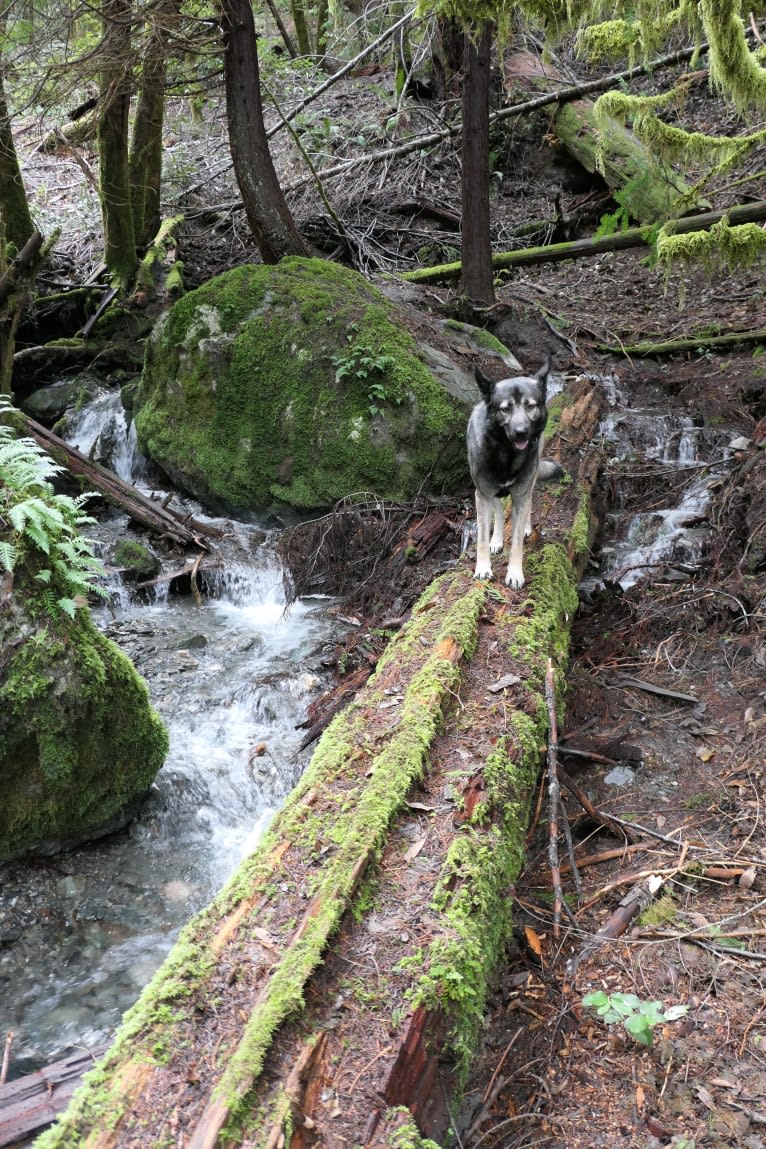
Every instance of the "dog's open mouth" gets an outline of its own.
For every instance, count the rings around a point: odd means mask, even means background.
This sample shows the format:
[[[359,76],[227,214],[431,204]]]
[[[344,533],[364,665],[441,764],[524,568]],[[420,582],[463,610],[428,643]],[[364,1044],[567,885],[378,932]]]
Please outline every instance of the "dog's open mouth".
[[[523,451],[527,448],[529,441],[528,437],[519,436],[515,436],[511,441],[514,448],[518,451]]]

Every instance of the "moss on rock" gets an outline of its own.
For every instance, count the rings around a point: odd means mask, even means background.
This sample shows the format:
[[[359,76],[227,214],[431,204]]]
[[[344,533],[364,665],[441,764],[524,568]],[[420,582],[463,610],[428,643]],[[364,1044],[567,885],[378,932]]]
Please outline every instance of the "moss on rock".
[[[52,850],[122,825],[150,785],[167,753],[168,741],[164,726],[149,702],[147,689],[127,657],[95,627],[87,611],[79,610],[74,620],[32,614],[28,608],[7,611],[0,621],[0,646],[9,653],[0,678],[0,767],[4,798],[0,811],[0,862],[35,849]]]
[[[242,510],[263,507],[277,501],[302,509],[325,506],[354,491],[369,490],[391,499],[409,498],[419,489],[450,490],[465,482],[464,437],[466,410],[430,373],[392,303],[354,271],[319,259],[287,258],[275,267],[245,265],[224,273],[178,301],[157,326],[148,345],[136,419],[140,447],[178,484],[210,505]]]

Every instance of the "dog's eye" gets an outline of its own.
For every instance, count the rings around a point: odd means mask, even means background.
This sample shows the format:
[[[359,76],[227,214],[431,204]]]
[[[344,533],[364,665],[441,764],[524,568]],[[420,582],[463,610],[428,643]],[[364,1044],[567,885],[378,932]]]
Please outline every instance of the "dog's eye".
[[[508,401],[504,401],[499,404],[499,410],[505,412],[510,408],[510,404]]]

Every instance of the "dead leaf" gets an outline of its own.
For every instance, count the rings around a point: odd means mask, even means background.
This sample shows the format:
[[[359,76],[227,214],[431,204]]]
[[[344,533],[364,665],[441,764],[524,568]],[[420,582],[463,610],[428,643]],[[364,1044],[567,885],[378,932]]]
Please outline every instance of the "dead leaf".
[[[428,838],[424,837],[416,841],[411,845],[404,855],[405,861],[411,861],[416,858],[423,848]]]
[[[705,1107],[712,1111],[716,1109],[716,1103],[711,1093],[703,1086],[698,1086],[695,1091],[699,1099]]]
[[[409,801],[405,803],[409,809],[422,811],[425,812],[435,812],[435,807],[422,803],[413,801]]]
[[[527,943],[532,951],[538,956],[542,958],[542,942],[540,937],[535,930],[525,925],[525,935]]]
[[[716,753],[715,749],[707,747],[700,747],[697,751],[697,757],[703,762],[708,762]]]
[[[639,1083],[636,1088],[636,1108],[640,1111],[643,1109],[645,1101],[645,1094],[644,1087]]]
[[[498,680],[487,687],[488,691],[495,693],[499,692],[507,687],[515,685],[522,681],[521,676],[510,673],[505,675]]]
[[[738,880],[739,887],[743,889],[750,889],[754,884],[756,876],[756,872],[754,867],[750,867],[741,874]]]

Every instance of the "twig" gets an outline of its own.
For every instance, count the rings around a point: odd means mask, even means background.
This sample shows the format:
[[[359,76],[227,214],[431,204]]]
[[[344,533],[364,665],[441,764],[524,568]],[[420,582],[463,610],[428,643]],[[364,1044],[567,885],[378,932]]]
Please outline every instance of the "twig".
[[[559,786],[556,751],[557,743],[557,726],[555,708],[555,692],[552,659],[548,657],[545,680],[545,693],[549,722],[549,733],[547,759],[548,776],[549,824],[548,858],[551,871],[554,897],[553,934],[556,939],[560,936],[560,923],[563,900],[558,852],[558,831],[557,818],[560,802],[560,790]]]
[[[8,1031],[6,1037],[1,1066],[0,1067],[0,1085],[5,1084],[7,1077],[9,1067],[10,1057],[14,1036],[14,1031]]]

